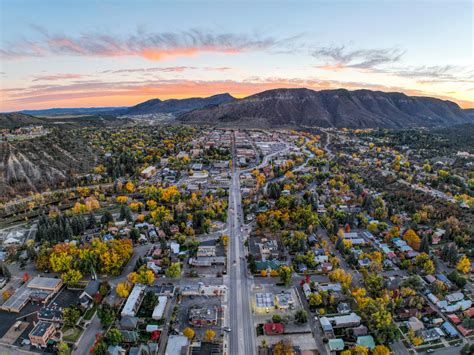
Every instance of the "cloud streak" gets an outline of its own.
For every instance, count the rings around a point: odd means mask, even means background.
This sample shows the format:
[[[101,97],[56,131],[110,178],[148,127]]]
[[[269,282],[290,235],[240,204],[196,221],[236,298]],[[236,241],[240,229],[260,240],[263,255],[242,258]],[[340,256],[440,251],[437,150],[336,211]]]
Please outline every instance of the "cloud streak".
[[[85,77],[81,74],[76,74],[70,73],[72,74],[58,74],[42,75],[33,77],[32,81],[34,82],[41,81],[55,81],[62,80],[75,79],[79,79]]]
[[[372,69],[385,64],[392,64],[400,61],[405,52],[398,48],[374,49],[364,49],[352,50],[343,45],[336,47],[324,47],[316,49],[311,53],[313,57],[327,61],[326,65],[321,67],[325,69],[342,69],[346,68],[365,69]]]
[[[291,39],[284,39],[278,40],[272,37],[262,37],[257,34],[251,35],[236,33],[218,33],[209,30],[195,29],[178,32],[163,32],[157,33],[141,31],[127,35],[119,35],[100,33],[86,33],[76,36],[50,32],[42,28],[34,27],[40,38],[36,41],[30,40],[25,40],[15,43],[10,43],[0,50],[0,57],[7,59],[14,59],[26,57],[65,56],[104,57],[137,56],[150,60],[158,61],[173,57],[192,56],[203,53],[216,53],[229,54],[276,49],[285,45]]]

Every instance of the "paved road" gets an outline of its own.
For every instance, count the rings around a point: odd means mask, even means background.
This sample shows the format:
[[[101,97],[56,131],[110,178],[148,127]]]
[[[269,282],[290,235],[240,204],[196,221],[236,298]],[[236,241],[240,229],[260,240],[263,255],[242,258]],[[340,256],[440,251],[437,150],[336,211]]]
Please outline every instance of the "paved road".
[[[250,304],[250,291],[251,281],[246,270],[244,243],[243,237],[241,233],[241,222],[243,217],[241,200],[240,187],[239,172],[236,167],[235,148],[235,142],[233,136],[233,157],[234,159],[232,175],[232,182],[229,197],[228,232],[230,236],[229,253],[229,268],[230,268],[228,280],[229,284],[229,326],[231,329],[229,336],[229,348],[228,354],[240,354],[251,355],[256,353],[256,347],[255,332]]]

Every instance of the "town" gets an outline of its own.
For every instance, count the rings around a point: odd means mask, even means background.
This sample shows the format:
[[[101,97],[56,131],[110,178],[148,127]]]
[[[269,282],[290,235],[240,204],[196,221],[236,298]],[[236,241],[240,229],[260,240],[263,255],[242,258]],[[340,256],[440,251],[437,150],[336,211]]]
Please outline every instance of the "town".
[[[474,334],[472,239],[473,213],[473,157],[457,146],[441,155],[441,149],[423,150],[396,134],[379,130],[315,129],[307,130],[221,129],[180,126],[80,129],[92,148],[102,155],[88,174],[75,176],[78,185],[18,197],[1,205],[0,254],[0,346],[14,353],[46,352],[64,354],[270,354],[357,354],[472,353]]]

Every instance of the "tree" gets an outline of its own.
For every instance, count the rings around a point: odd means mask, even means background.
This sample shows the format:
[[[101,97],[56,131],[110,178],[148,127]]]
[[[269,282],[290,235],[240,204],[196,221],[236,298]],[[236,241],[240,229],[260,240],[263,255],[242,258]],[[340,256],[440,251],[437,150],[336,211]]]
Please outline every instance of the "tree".
[[[74,306],[66,307],[63,311],[63,320],[65,325],[69,327],[74,327],[81,316],[81,312],[78,308]]]
[[[280,315],[276,314],[275,313],[272,317],[272,322],[275,323],[281,323],[282,321],[282,317]]]
[[[308,317],[306,311],[301,309],[302,310],[298,310],[295,315],[295,321],[299,323],[307,323],[308,319]]]
[[[321,295],[318,293],[311,293],[308,298],[308,300],[310,308],[314,309],[322,304],[323,300]]]
[[[113,216],[110,211],[106,211],[102,217],[101,218],[101,222],[103,225],[107,225],[109,223],[114,222],[114,220]]]
[[[390,351],[386,346],[382,345],[376,345],[372,352],[372,355],[389,355]]]
[[[130,283],[126,282],[120,282],[122,283],[118,283],[116,287],[116,292],[118,296],[122,298],[126,298],[129,296],[132,285]]]
[[[293,355],[295,354],[292,343],[288,340],[286,339],[282,339],[273,346],[273,351],[274,355]]]
[[[116,345],[120,344],[123,340],[123,337],[121,333],[118,329],[114,328],[112,328],[107,332],[106,339],[107,343],[111,345]]]
[[[129,236],[130,238],[133,242],[137,242],[138,241],[140,237],[140,233],[138,229],[136,228],[132,228],[130,231]]]
[[[139,272],[131,272],[127,277],[130,282],[134,284],[152,285],[153,284],[155,280],[155,276],[152,270],[148,269],[146,266],[142,266],[138,271]]]
[[[340,268],[338,268],[331,272],[329,275],[330,280],[334,282],[340,282],[343,289],[348,290],[352,281],[352,275],[348,272],[347,272]]]
[[[94,346],[92,352],[95,355],[106,355],[108,347],[105,341],[101,340],[102,341],[98,341]]]
[[[183,330],[183,335],[187,337],[190,341],[191,340],[193,339],[195,335],[195,332],[192,328],[188,327]]]
[[[409,245],[413,248],[413,249],[418,250],[420,246],[420,239],[419,237],[414,230],[410,229],[409,229],[404,233],[403,238],[407,243]]]
[[[216,333],[211,329],[209,329],[205,331],[204,338],[207,341],[213,341],[216,335]]]
[[[278,271],[279,271],[280,280],[287,286],[291,283],[292,271],[291,267],[284,265],[280,267]]]
[[[62,341],[57,345],[58,355],[67,355],[71,354],[71,349],[70,351],[68,344]]]
[[[67,271],[61,275],[62,280],[69,286],[72,287],[77,286],[77,285],[82,278],[83,276],[81,272],[77,270],[73,269]]]
[[[425,253],[429,253],[429,244],[430,246],[429,240],[427,236],[423,236],[421,240],[421,244],[420,245],[419,251]]]
[[[143,308],[144,309],[149,312],[152,312],[158,302],[158,298],[156,294],[154,292],[150,291],[149,291],[146,293],[141,305]]]
[[[103,327],[107,327],[110,326],[115,319],[116,315],[115,309],[107,303],[103,303],[99,308],[97,313]]]
[[[126,220],[127,222],[131,222],[133,219],[130,209],[130,208],[124,205],[121,205],[120,210],[120,220]]]
[[[181,266],[180,262],[175,262],[177,263],[172,263],[167,269],[165,272],[166,277],[173,278],[177,278],[181,276]]]
[[[468,257],[464,255],[464,256],[461,257],[456,267],[456,269],[460,272],[465,274],[469,272],[471,269],[471,263]]]

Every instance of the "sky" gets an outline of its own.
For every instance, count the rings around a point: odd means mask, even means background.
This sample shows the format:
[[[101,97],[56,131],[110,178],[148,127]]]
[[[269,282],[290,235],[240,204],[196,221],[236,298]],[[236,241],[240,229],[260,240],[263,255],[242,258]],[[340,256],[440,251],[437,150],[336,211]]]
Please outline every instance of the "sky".
[[[238,1],[131,0],[127,1],[91,0],[0,0],[0,112],[57,107],[85,107],[130,106],[152,98],[168,99],[173,98],[202,97],[227,92],[237,97],[244,97],[267,89],[301,87],[317,90],[340,88],[395,91],[417,96],[431,96],[454,101],[464,108],[474,107],[474,66],[473,37],[474,1],[418,1],[414,0],[328,1],[272,1],[268,0]]]

